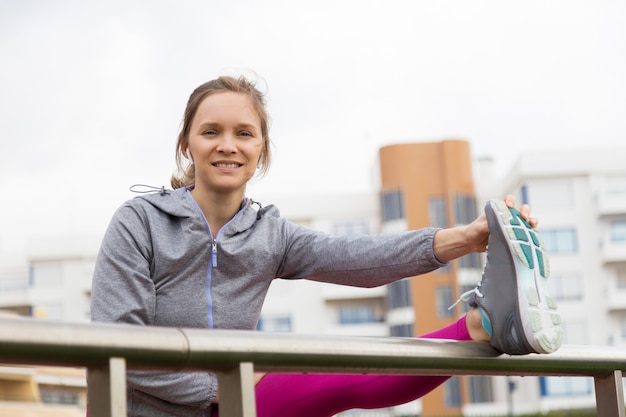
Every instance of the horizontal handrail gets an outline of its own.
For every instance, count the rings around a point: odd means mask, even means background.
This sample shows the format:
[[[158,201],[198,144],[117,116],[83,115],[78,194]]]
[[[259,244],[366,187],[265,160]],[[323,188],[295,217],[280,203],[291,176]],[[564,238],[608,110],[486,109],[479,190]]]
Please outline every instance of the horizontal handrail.
[[[191,369],[220,370],[231,369],[243,362],[252,362],[259,371],[335,372],[420,374],[543,375],[606,376],[617,370],[626,371],[626,349],[602,346],[564,346],[557,352],[547,355],[528,355],[518,356],[500,355],[485,343],[412,338],[317,336],[230,330],[190,329],[96,323],[90,324],[65,323],[19,318],[0,318],[0,360],[5,363],[12,363],[66,366],[106,366],[110,357],[124,357],[128,368],[147,368],[176,370]]]
[[[221,387],[235,393],[232,399],[221,398],[220,408],[228,407],[228,416],[254,416],[252,370],[263,372],[306,372],[451,375],[528,375],[588,376],[595,377],[598,416],[625,416],[622,382],[622,372],[626,371],[626,349],[605,346],[564,346],[557,352],[545,355],[534,354],[518,356],[501,355],[485,343],[414,338],[321,336],[250,331],[178,328],[96,323],[71,323],[13,317],[0,319],[0,362],[8,364],[18,364],[87,367],[90,387],[94,386],[101,391],[88,398],[102,408],[89,416],[125,416],[125,369],[196,370],[211,370],[217,373]]]

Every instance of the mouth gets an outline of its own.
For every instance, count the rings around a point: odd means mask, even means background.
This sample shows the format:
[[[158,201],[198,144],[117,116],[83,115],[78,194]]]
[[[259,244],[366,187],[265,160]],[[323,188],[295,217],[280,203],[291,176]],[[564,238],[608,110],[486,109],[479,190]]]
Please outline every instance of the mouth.
[[[242,166],[243,164],[235,162],[229,161],[220,161],[212,163],[213,166],[217,168],[232,169],[238,168]]]

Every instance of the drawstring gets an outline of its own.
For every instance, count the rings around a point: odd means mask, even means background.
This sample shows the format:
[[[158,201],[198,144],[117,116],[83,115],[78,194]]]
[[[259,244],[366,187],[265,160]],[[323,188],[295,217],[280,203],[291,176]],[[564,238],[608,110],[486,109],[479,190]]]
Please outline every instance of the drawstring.
[[[142,184],[133,184],[129,189],[131,192],[138,193],[142,194],[147,193],[159,192],[161,196],[162,195],[166,195],[166,191],[164,186],[158,187]]]
[[[252,199],[250,199],[250,201],[251,205],[255,205],[254,204],[258,205],[259,208],[257,212],[256,220],[260,220],[261,218],[261,209],[263,208],[260,202],[256,201]]]

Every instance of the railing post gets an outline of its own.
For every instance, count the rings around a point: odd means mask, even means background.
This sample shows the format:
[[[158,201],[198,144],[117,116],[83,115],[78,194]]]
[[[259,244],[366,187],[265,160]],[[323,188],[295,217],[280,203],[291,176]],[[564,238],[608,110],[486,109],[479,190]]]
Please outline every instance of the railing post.
[[[231,417],[256,417],[255,389],[253,364],[249,362],[241,362],[239,366],[228,371],[217,373],[219,390],[219,403],[220,415]]]
[[[615,370],[611,375],[602,377],[598,376],[594,377],[596,395],[597,417],[626,417],[624,406],[624,394],[621,370]]]
[[[87,393],[88,417],[127,417],[126,380],[126,363],[124,358],[110,358],[108,366],[92,368],[87,368]]]

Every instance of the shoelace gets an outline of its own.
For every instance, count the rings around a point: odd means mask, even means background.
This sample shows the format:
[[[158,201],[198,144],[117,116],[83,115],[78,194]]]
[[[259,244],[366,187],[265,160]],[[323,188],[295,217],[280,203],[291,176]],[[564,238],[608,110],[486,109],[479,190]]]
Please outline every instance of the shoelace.
[[[481,287],[479,286],[476,287],[461,294],[458,300],[447,309],[450,310],[454,308],[455,306],[461,302],[467,302],[470,298],[472,294],[477,294],[475,295],[482,298],[483,296],[479,289]]]

